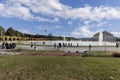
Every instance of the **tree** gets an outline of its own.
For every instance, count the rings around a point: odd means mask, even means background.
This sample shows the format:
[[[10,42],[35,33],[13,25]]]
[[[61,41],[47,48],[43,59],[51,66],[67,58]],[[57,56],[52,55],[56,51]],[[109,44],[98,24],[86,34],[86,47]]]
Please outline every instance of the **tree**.
[[[13,28],[11,27],[6,30],[6,35],[9,36],[15,36],[15,32]]]
[[[24,34],[20,32],[16,30],[15,30],[11,27],[7,29],[5,34],[8,36],[22,36]]]
[[[3,36],[5,34],[5,30],[1,25],[0,27],[0,35],[2,33]]]

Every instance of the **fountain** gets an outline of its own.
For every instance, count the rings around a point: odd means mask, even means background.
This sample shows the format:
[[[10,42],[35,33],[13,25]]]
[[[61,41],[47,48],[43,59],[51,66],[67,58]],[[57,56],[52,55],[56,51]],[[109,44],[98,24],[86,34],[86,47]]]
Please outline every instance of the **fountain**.
[[[99,34],[99,46],[102,46],[103,44],[103,34],[102,30]]]
[[[66,41],[66,37],[64,35],[63,40]]]

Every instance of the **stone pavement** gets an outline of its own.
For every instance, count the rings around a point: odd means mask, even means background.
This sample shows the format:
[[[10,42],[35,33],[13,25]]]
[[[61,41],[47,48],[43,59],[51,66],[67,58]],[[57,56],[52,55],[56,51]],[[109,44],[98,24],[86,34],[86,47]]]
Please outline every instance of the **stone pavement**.
[[[62,47],[58,49],[61,50],[62,50],[66,52],[69,51],[73,52],[80,51],[78,52],[88,51],[89,49],[87,46],[85,47]],[[120,46],[119,48],[113,47],[115,46],[111,47],[107,47],[103,46],[104,47],[93,47],[92,46],[91,51],[120,51]],[[56,49],[52,46],[36,46],[37,50],[58,50]],[[28,45],[18,45],[17,47],[22,49],[33,50],[34,50],[34,45],[32,48]]]
[[[58,50],[63,50],[65,52],[69,52],[67,51],[74,52],[78,51],[81,52],[88,51],[89,49],[87,46],[85,47],[62,47],[58,49]],[[113,51],[120,52],[120,46],[119,48],[113,47],[93,47],[92,46],[91,51]],[[57,49],[56,49],[52,46],[36,46],[36,49],[39,50],[57,50]],[[0,49],[0,54],[21,54],[18,52],[13,52],[9,50],[4,49]],[[20,49],[33,50],[34,50],[34,45],[32,48],[28,45],[17,45],[17,47],[15,48]]]
[[[14,52],[10,50],[2,49],[0,49],[0,54],[10,54],[11,55],[20,54],[20,52]]]

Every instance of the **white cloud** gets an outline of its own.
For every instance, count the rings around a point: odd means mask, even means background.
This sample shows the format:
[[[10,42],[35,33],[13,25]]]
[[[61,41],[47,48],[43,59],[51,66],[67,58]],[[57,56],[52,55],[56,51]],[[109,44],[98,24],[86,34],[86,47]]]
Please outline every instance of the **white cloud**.
[[[102,27],[106,24],[108,23],[104,21],[105,22],[100,22],[95,26],[98,27]]]
[[[20,29],[19,31],[23,33],[33,34],[27,29]]]
[[[120,37],[120,32],[110,32],[115,36]]]
[[[44,31],[45,30],[49,30],[58,29],[62,27],[60,26],[50,26],[41,25],[33,27],[36,29],[43,30]]]
[[[8,0],[4,3],[0,3],[0,16],[7,17],[15,17],[25,20],[34,20],[43,21],[54,22],[58,22],[59,20],[58,18],[53,16],[49,19],[50,18],[43,18],[42,16],[38,16],[33,13],[42,14],[44,14],[45,13],[44,10],[47,12],[48,11],[50,11],[51,13],[52,9],[60,9],[59,6],[58,7],[56,3],[55,5],[56,1],[57,0],[51,0],[53,1],[48,0],[48,2],[47,2],[44,0]],[[43,12],[42,12],[38,10],[42,10]],[[49,6],[48,4],[49,2]],[[47,10],[48,8],[49,10]],[[47,5],[44,5],[45,4]],[[50,9],[49,8],[50,6]]]
[[[91,7],[93,6],[86,5],[83,7],[73,8],[70,6],[65,5],[60,2],[60,0],[7,0],[4,2],[0,3],[0,17],[14,17],[19,18],[25,20],[33,20],[49,22],[59,22],[59,17],[61,18],[73,20],[77,19],[83,21],[84,21],[82,26],[77,28],[71,33],[74,35],[84,36],[89,37],[94,33],[94,31],[90,31],[91,27],[90,23],[95,22],[99,23],[95,26],[97,27],[100,27],[106,24],[107,23],[101,20],[107,19],[105,20],[116,19],[120,19],[120,7],[116,7],[104,6],[100,5],[102,6]],[[56,29],[61,27],[59,26],[39,26],[36,28],[41,29]],[[68,24],[70,25],[74,24],[70,21],[68,21]],[[114,32],[115,35],[119,35],[119,33],[118,32]],[[43,17],[44,16],[46,17]],[[26,31],[27,33],[27,30]]]
[[[82,22],[86,25],[88,25],[92,22],[91,21],[87,21],[89,20]]]
[[[4,4],[6,5],[0,4],[0,15],[6,17],[16,17],[21,18],[25,20],[28,20],[33,18],[33,16],[30,12],[29,8],[24,7],[18,3],[15,3],[15,4],[11,6],[12,5],[8,5]]]
[[[55,26],[52,28],[57,29],[61,28],[61,26]]]
[[[94,7],[86,5],[83,7],[73,8],[69,6],[65,5],[61,3],[60,4],[60,0],[8,0],[4,3],[0,3],[0,16],[11,17],[16,17],[21,18],[25,20],[30,20],[34,19],[32,20],[45,21],[52,21],[50,22],[58,21],[58,19],[53,17],[57,17],[68,18],[75,19],[87,20],[96,21],[101,21],[103,19],[120,19],[120,7],[112,7],[104,6]],[[52,19],[48,19],[41,17],[43,16],[34,15],[36,14],[40,14],[50,16],[53,18],[54,18],[54,20]]]
[[[94,7],[88,6],[86,6],[82,8],[73,9],[71,10],[72,14],[70,16],[68,13],[69,17],[74,18],[79,18],[85,20],[97,21],[101,21],[103,19],[120,19],[120,14],[119,16],[120,12],[120,8],[110,7],[104,6]]]
[[[85,25],[82,26],[77,28],[72,32],[72,35],[79,37],[81,36],[81,37],[85,36],[83,37],[92,37],[94,33],[95,34],[96,33],[89,30],[89,26]]]
[[[72,21],[68,21],[68,24],[71,25],[73,24]]]
[[[0,4],[0,12],[4,10],[5,8],[4,4]]]
[[[56,16],[53,21],[58,22],[59,22],[59,20]]]
[[[92,23],[91,21],[88,20],[83,22],[83,25],[80,25],[79,27],[75,28],[75,30],[72,31],[72,33],[71,33],[73,36],[77,36],[77,37],[92,37],[94,34],[100,31],[105,31],[102,29],[102,27],[106,22],[97,22],[97,23]],[[100,27],[100,28],[97,28],[97,27]],[[95,28],[97,29],[95,30]],[[101,27],[100,26],[101,26]]]

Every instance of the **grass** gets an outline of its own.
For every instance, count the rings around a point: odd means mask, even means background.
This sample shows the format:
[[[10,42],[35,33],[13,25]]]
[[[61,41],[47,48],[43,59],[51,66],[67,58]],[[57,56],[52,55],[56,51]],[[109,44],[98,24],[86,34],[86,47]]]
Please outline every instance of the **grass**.
[[[12,55],[0,55],[0,80],[112,80],[112,79],[116,80],[120,80],[120,62],[120,58],[106,57],[71,57],[65,56],[61,57],[55,56],[30,56]]]

